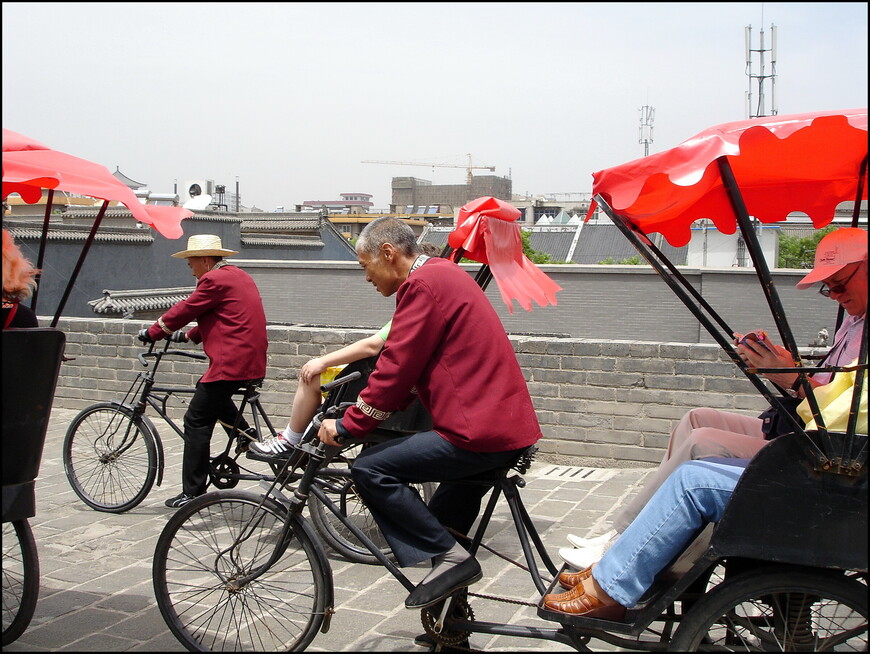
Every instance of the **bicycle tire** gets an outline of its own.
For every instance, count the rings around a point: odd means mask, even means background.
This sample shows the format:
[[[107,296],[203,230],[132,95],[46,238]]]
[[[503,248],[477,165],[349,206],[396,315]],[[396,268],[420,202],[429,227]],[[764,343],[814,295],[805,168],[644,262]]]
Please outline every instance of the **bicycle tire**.
[[[380,561],[353,534],[338,517],[329,510],[313,493],[308,500],[309,514],[313,525],[321,539],[335,552],[347,560],[358,563],[377,565]],[[362,530],[384,555],[394,560],[390,547],[374,520],[363,500],[358,495],[348,474],[323,475],[338,491],[329,494],[338,506],[344,518]],[[430,482],[414,485],[427,504],[438,484]],[[352,463],[352,459],[348,464],[348,471]]]
[[[727,650],[732,651],[824,651],[830,647],[840,651],[867,651],[867,589],[864,584],[829,570],[802,569],[783,565],[743,573],[721,583],[701,598],[684,618],[669,646],[669,651]]]
[[[39,591],[39,566],[37,549],[30,525],[26,519],[3,522],[2,585],[2,626],[2,643],[4,647],[18,639],[28,627],[35,612]]]
[[[76,495],[88,506],[98,511],[114,513],[123,513],[139,505],[152,489],[158,472],[157,438],[143,420],[136,421],[130,408],[118,404],[106,402],[93,405],[84,409],[72,420],[65,436],[63,447],[63,460],[66,476]]]
[[[291,516],[291,536],[277,562],[259,577],[240,585],[233,585],[234,580],[266,562],[273,551],[288,514],[286,507],[269,498],[260,506],[262,496],[244,491],[218,491],[201,496],[180,508],[170,519],[160,535],[155,550],[152,571],[154,591],[161,614],[175,637],[191,651],[301,651],[315,638],[332,604],[331,570],[307,521],[299,515]],[[247,523],[255,519],[256,525],[246,538],[238,540]]]

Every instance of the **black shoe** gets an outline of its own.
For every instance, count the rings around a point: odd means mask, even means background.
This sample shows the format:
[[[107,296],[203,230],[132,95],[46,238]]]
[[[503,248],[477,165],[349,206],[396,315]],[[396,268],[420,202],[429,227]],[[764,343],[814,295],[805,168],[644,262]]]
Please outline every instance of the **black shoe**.
[[[424,647],[430,648],[430,651],[437,645],[434,639],[426,633],[423,633],[414,638],[414,644]],[[452,646],[444,645],[440,651],[450,652],[451,651],[466,651],[470,649],[469,639],[466,639]]]
[[[197,497],[197,496],[188,494],[183,492],[175,497],[169,499],[165,501],[165,506],[171,508],[179,508],[185,505]]]
[[[421,609],[432,605],[445,598],[456,591],[480,580],[483,575],[480,565],[474,557],[470,557],[461,563],[449,569],[428,582],[419,584],[409,595],[405,601],[406,609]]]
[[[426,647],[434,647],[435,643],[434,639],[427,633],[423,633],[415,637],[414,641],[415,645]]]

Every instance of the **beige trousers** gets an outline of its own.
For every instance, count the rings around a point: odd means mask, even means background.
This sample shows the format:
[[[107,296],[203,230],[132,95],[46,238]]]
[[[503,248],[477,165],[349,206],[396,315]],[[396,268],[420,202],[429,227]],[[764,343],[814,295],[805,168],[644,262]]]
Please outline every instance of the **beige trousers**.
[[[666,453],[659,467],[633,499],[613,520],[613,529],[621,533],[630,524],[672,472],[683,462],[708,457],[751,458],[768,443],[761,430],[762,422],[759,418],[707,408],[699,408],[688,411],[672,431]]]

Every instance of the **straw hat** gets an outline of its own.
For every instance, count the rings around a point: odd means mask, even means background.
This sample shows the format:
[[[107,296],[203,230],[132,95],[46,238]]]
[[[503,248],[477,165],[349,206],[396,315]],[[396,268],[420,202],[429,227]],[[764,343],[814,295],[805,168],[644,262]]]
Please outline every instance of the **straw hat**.
[[[867,258],[868,250],[867,240],[869,235],[864,229],[850,227],[838,229],[824,236],[817,245],[813,270],[799,281],[795,286],[800,289],[805,289],[830,277],[849,264],[861,261]]]
[[[205,256],[226,257],[238,254],[238,251],[229,250],[223,248],[220,237],[216,235],[202,234],[189,236],[187,249],[173,254],[170,256],[177,258],[200,257]]]

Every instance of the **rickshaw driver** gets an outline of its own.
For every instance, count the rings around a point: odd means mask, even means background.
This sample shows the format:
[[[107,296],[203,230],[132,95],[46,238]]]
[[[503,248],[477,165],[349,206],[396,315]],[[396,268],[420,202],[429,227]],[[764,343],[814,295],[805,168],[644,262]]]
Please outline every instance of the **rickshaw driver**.
[[[339,420],[324,420],[318,435],[325,444],[337,446],[336,436],[362,438],[395,411],[408,405],[416,392],[433,419],[433,430],[401,437],[362,451],[350,470],[356,486],[401,566],[408,567],[431,558],[434,568],[404,601],[408,609],[424,608],[483,578],[479,563],[450,535],[447,526],[466,534],[476,518],[486,486],[463,485],[460,480],[510,465],[519,453],[542,436],[528,389],[511,343],[492,304],[470,275],[451,260],[421,256],[412,229],[400,220],[381,217],[361,232],[355,249],[367,279],[385,297],[397,295],[391,334],[359,399]],[[408,484],[441,481],[428,506]]]

